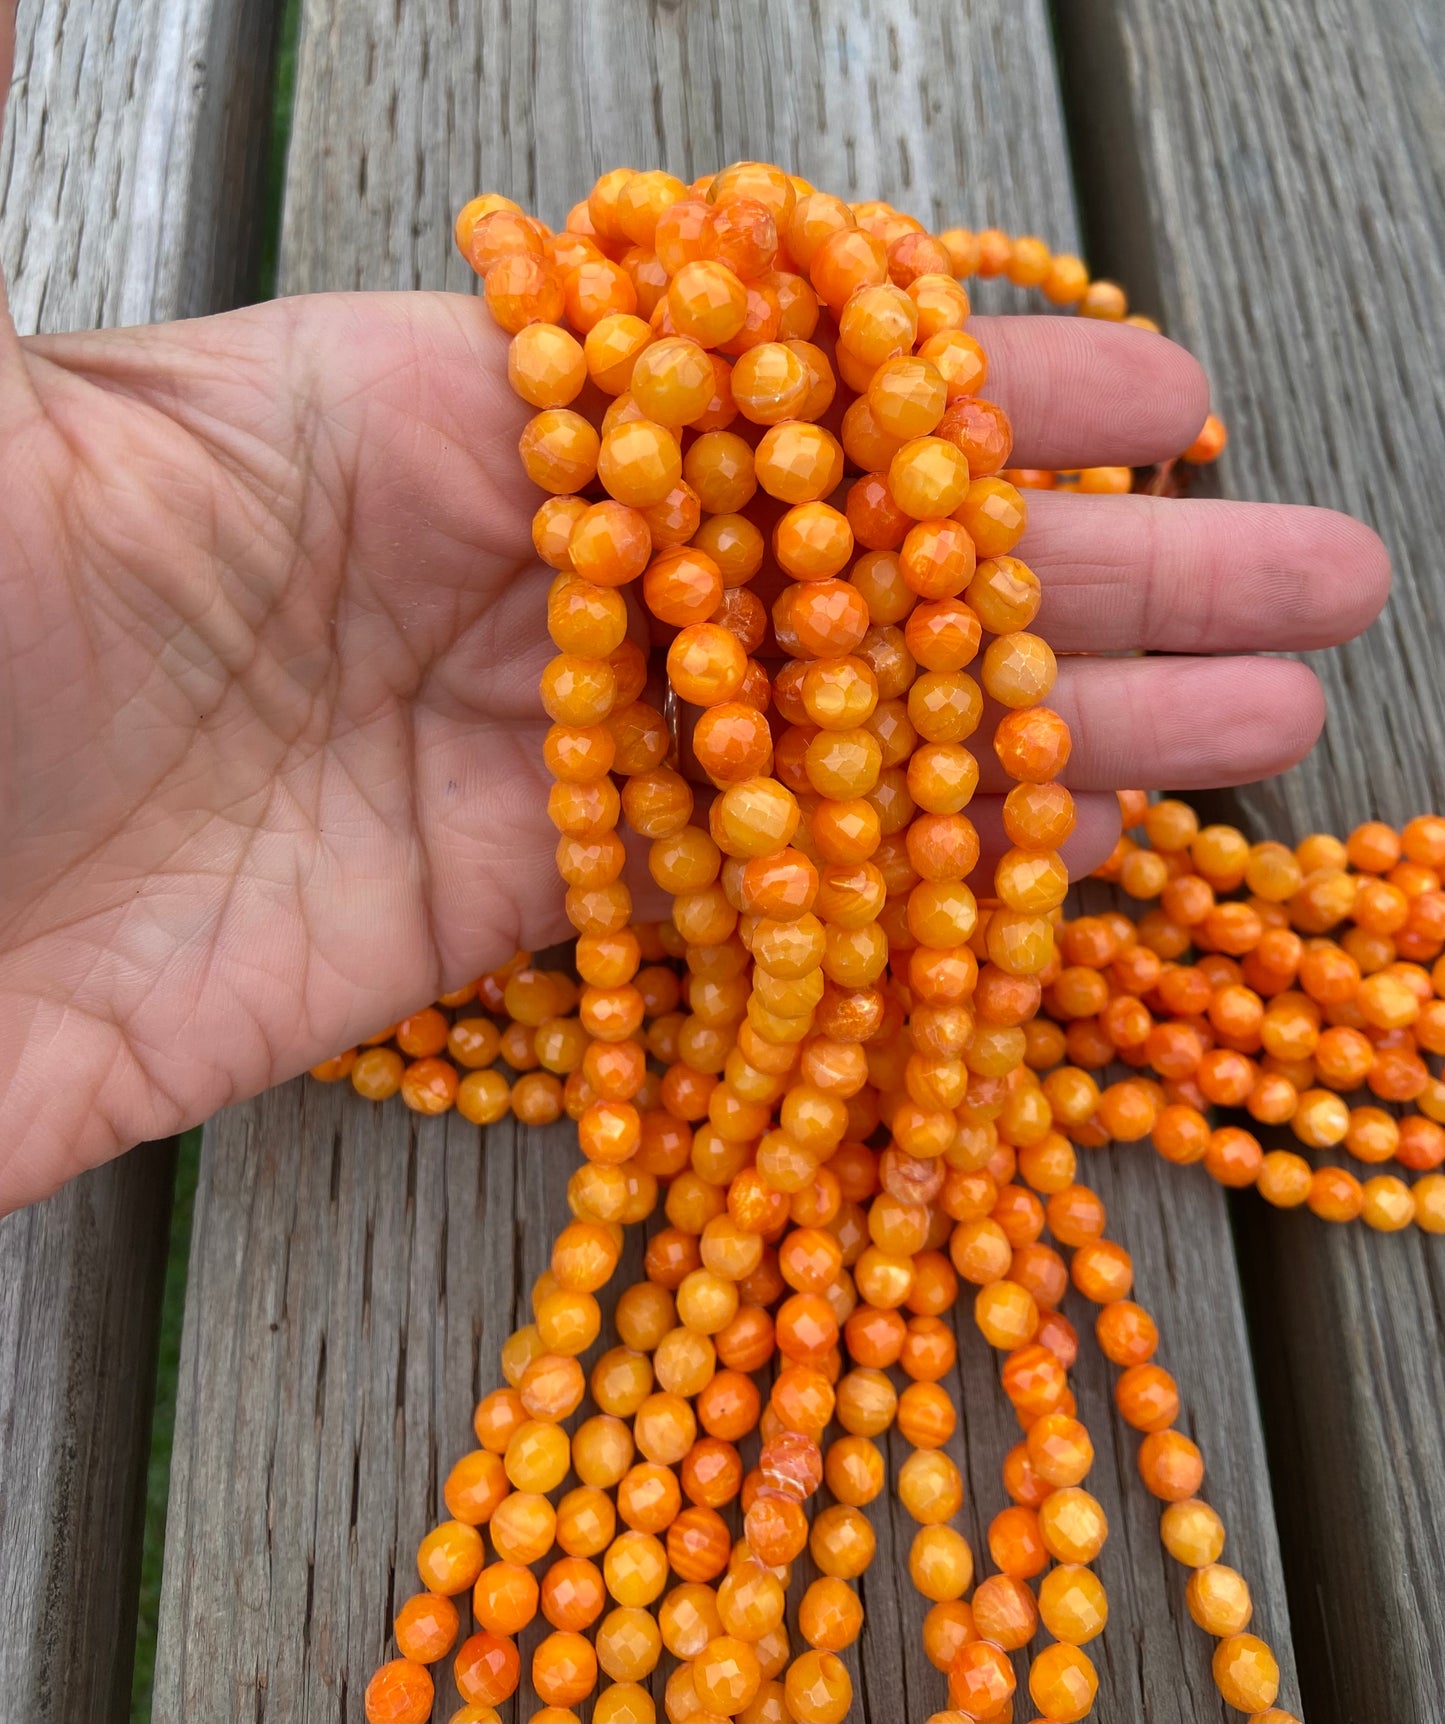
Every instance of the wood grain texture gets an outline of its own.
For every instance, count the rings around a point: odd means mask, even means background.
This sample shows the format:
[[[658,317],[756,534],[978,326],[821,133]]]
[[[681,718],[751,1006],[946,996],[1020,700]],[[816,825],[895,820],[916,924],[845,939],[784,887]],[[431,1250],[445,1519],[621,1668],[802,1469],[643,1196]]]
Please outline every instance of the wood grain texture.
[[[20,330],[60,331],[136,323],[219,310],[243,301],[254,281],[273,53],[281,0],[163,0],[137,7],[122,0],[24,0],[19,9],[14,85],[0,158],[0,200],[4,203],[3,256],[12,314]]]
[[[128,1714],[160,1301],[170,1209],[175,1147],[168,1143],[143,1146],[118,1165],[78,1179],[59,1196],[0,1220],[0,1647],[0,1683],[15,1717],[64,1724],[71,1720],[124,1718]]]
[[[7,1716],[38,1720],[106,1719],[128,1715],[152,1393],[174,1160],[174,1145],[152,1145],[74,1182],[55,1198],[0,1221],[0,1687]],[[21,331],[56,331],[188,314],[235,303],[251,270],[260,113],[269,74],[272,8],[252,0],[183,0],[138,8],[107,0],[92,5],[38,0],[20,6],[13,77],[0,152],[0,247],[12,313]]]
[[[1445,107],[1439,83],[1442,14],[1407,0],[1323,0],[1310,5],[1247,6],[1224,0],[1165,10],[1134,0],[1093,0],[1059,10],[1096,264],[1141,287],[1172,331],[1203,359],[1232,438],[1217,479],[1228,495],[1328,504],[1362,516],[1381,532],[1395,560],[1396,586],[1383,620],[1356,644],[1311,658],[1329,697],[1328,730],[1314,755],[1291,773],[1241,792],[1234,809],[1253,835],[1294,840],[1315,829],[1343,833],[1370,816],[1397,822],[1445,804],[1445,696],[1439,647],[1445,615],[1437,569],[1445,507],[1435,470],[1445,438],[1439,382],[1445,357],[1441,198],[1445,177]],[[1349,1724],[1438,1716],[1445,1677],[1445,1543],[1438,1507],[1445,1476],[1437,1441],[1445,1398],[1445,1253],[1437,1239],[1373,1236],[1243,1207],[1242,1255],[1249,1272],[1259,1370],[1286,1549],[1306,1715]]]
[[[411,1549],[439,1509],[439,1485],[451,1458],[468,1446],[471,1399],[496,1381],[495,1355],[564,1215],[560,1186],[576,1155],[566,1132],[493,1131],[480,1158],[473,1131],[294,1087],[223,1116],[209,1128],[197,1205],[158,1665],[157,1720],[228,1714],[291,1720],[360,1718],[360,1687],[386,1650],[392,1609],[415,1584]],[[788,161],[830,187],[887,195],[931,218],[1032,228],[1065,247],[1077,238],[1047,17],[1038,3],[795,4],[526,4],[310,0],[304,9],[280,264],[282,290],[475,286],[451,248],[453,211],[479,188],[502,189],[557,221],[600,167],[622,161],[696,171],[745,154]],[[1240,1556],[1293,1688],[1288,1625],[1225,1205],[1207,1181],[1162,1183],[1135,1150],[1092,1162],[1139,1263],[1141,1293],[1157,1311]],[[1103,1724],[1187,1724],[1225,1716],[1208,1678],[1208,1645],[1182,1614],[1182,1588],[1159,1547],[1154,1509],[1134,1477],[1134,1437],[1117,1426],[1099,1366],[1080,1381],[1100,1454],[1094,1476],[1115,1530],[1101,1565],[1118,1613],[1100,1655]],[[941,1705],[944,1685],[920,1651],[921,1604],[905,1577],[913,1526],[878,1504],[879,1555],[863,1586],[869,1624],[853,1659],[862,1715],[886,1724]],[[961,1393],[970,1499],[963,1521],[982,1554],[986,1522],[1005,1503],[997,1467],[1018,1432],[965,1309]]]

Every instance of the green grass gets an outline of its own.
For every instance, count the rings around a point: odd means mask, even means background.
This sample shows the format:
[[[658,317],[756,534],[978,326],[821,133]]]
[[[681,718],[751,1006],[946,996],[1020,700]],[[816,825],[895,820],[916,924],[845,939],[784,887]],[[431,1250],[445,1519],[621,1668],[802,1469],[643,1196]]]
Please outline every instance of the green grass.
[[[185,1132],[180,1141],[165,1275],[147,1480],[136,1644],[130,1712],[132,1724],[147,1724],[150,1718],[174,1420],[192,1214],[200,1160],[200,1129]]]
[[[130,1710],[131,1724],[150,1724],[171,1459],[192,1217],[199,1168],[201,1132],[197,1128],[180,1139],[164,1287],[147,1477],[140,1588]],[[278,46],[266,169],[266,190],[257,280],[258,299],[273,298],[275,290],[287,150],[291,127],[301,7],[300,0],[286,0]]]

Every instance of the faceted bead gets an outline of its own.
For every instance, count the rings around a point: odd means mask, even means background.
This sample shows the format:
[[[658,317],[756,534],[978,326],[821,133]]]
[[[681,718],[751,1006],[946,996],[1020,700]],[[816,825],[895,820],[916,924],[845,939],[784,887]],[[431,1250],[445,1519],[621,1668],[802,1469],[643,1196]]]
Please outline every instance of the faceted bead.
[[[1190,1576],[1186,1591],[1186,1602],[1192,1617],[1206,1631],[1218,1637],[1240,1632],[1247,1626],[1252,1614],[1252,1602],[1247,1584],[1239,1573],[1226,1565],[1215,1562],[1195,1569]]]
[[[566,408],[551,408],[538,413],[524,429],[518,449],[527,476],[544,490],[557,494],[575,494],[590,484],[597,471],[600,448],[598,433],[584,417]]]
[[[734,272],[719,262],[698,258],[683,264],[674,276],[667,292],[666,301],[670,318],[677,331],[707,347],[716,347],[732,339],[743,326],[747,311],[747,293],[742,282]]]
[[[587,331],[583,345],[584,361],[588,376],[607,394],[617,397],[628,391],[635,366],[640,356],[654,341],[654,333],[644,318],[621,312],[604,316]]]
[[[1074,829],[1076,817],[1072,796],[1064,786],[1057,784],[1017,784],[1005,797],[1003,815],[1005,832],[1014,845],[1029,851],[1056,851]]]
[[[972,1604],[974,1627],[979,1637],[1010,1652],[1025,1646],[1035,1633],[1038,1621],[1038,1612],[1032,1592],[1024,1581],[1005,1575],[995,1575],[981,1581],[975,1589]]]
[[[418,1549],[417,1564],[423,1585],[432,1592],[449,1596],[465,1591],[471,1587],[481,1570],[484,1561],[482,1539],[473,1526],[456,1520],[444,1522],[424,1537]]]
[[[1014,1692],[1016,1680],[1006,1655],[1000,1648],[984,1640],[973,1640],[960,1647],[949,1670],[949,1701],[969,1718],[985,1719],[1001,1711]]]
[[[1064,1487],[1053,1491],[1038,1508],[1039,1532],[1046,1548],[1058,1561],[1068,1563],[1089,1563],[1096,1557],[1107,1537],[1107,1521],[1100,1505],[1089,1493],[1077,1487]]]
[[[799,1629],[810,1646],[820,1651],[839,1652],[856,1641],[863,1625],[862,1605],[855,1590],[840,1578],[824,1577],[813,1582],[804,1594],[799,1610]]]
[[[1080,1484],[1092,1465],[1094,1450],[1086,1428],[1076,1419],[1061,1413],[1045,1414],[1031,1426],[1025,1438],[1031,1466],[1040,1477],[1056,1488],[1066,1488]]]
[[[556,1539],[558,1546],[570,1555],[594,1556],[606,1549],[614,1534],[616,1519],[612,1502],[605,1492],[594,1487],[582,1486],[564,1496],[557,1508]]]
[[[830,1445],[825,1460],[825,1474],[829,1491],[839,1502],[848,1506],[861,1507],[874,1500],[884,1487],[885,1471],[881,1453],[867,1437],[849,1435],[837,1440]]]
[[[733,397],[741,413],[752,422],[772,426],[798,416],[812,388],[812,375],[797,355],[781,342],[762,342],[750,348],[736,360],[732,376]]]
[[[967,592],[967,599],[986,629],[999,636],[1028,627],[1037,614],[1041,600],[1041,588],[1037,575],[1020,560],[1011,556],[995,554],[978,563]]]
[[[563,295],[567,321],[575,331],[586,333],[603,318],[616,313],[633,313],[637,307],[637,292],[631,278],[621,266],[604,257],[597,259],[586,259],[571,270],[563,280]]]
[[[1034,1510],[1022,1505],[1015,1505],[997,1514],[990,1524],[988,1538],[990,1554],[995,1563],[1003,1572],[1021,1579],[1029,1579],[1042,1572],[1047,1565],[1049,1553],[1040,1533],[1038,1517]]]
[[[878,367],[869,385],[867,397],[875,419],[885,433],[903,440],[930,435],[943,415],[947,399],[944,379],[929,359],[905,356],[889,359]]]
[[[405,1602],[395,1619],[394,1630],[398,1648],[403,1657],[421,1664],[432,1663],[444,1657],[454,1643],[458,1628],[458,1611],[450,1598],[422,1592]]]
[[[716,1596],[716,1606],[723,1628],[728,1635],[756,1644],[783,1621],[786,1602],[785,1589],[774,1574],[750,1560],[730,1571],[719,1584]]]
[[[1023,631],[1016,631],[995,639],[984,653],[982,675],[985,690],[996,700],[1010,708],[1032,706],[1047,696],[1056,681],[1057,667],[1053,652],[1040,637]]]
[[[540,1699],[547,1705],[562,1708],[578,1703],[590,1696],[597,1682],[597,1659],[592,1643],[581,1633],[558,1631],[541,1640],[532,1654],[532,1683]]]
[[[465,1702],[486,1705],[499,1705],[514,1693],[520,1680],[520,1658],[516,1645],[510,1638],[486,1630],[471,1636],[460,1648],[454,1664],[455,1685]]]
[[[509,348],[508,373],[513,389],[532,406],[539,408],[567,407],[578,394],[589,373],[582,347],[569,332],[551,322],[532,322],[514,334]]]
[[[1076,1564],[1058,1564],[1042,1577],[1039,1584],[1038,1604],[1042,1624],[1056,1640],[1076,1645],[1086,1643],[1102,1632],[1108,1617],[1107,1598],[1102,1583],[1089,1567]]]
[[[836,575],[846,566],[853,549],[853,535],[846,516],[826,503],[812,501],[795,505],[780,520],[774,532],[774,552],[783,570],[797,580],[822,580]]]
[[[933,1605],[925,1618],[922,1634],[925,1652],[933,1666],[946,1674],[961,1647],[978,1638],[970,1606],[961,1600],[944,1600]]]
[[[712,1711],[731,1717],[742,1711],[754,1699],[762,1680],[762,1674],[754,1648],[745,1640],[724,1635],[713,1639],[695,1659],[692,1666],[694,1686],[701,1701]]]
[[[813,1650],[799,1656],[787,1669],[785,1687],[788,1708],[797,1724],[841,1724],[849,1717],[853,1699],[852,1681],[842,1661],[833,1652]]]
[[[842,228],[828,235],[814,252],[809,268],[811,283],[821,298],[837,316],[857,289],[883,283],[887,277],[886,250],[877,239],[855,228]]]
[[[1250,1713],[1272,1706],[1278,1692],[1279,1682],[1278,1663],[1266,1643],[1254,1635],[1241,1632],[1220,1641],[1213,1655],[1213,1672],[1216,1684],[1226,1703],[1240,1711]]]
[[[839,1504],[822,1511],[815,1517],[808,1544],[814,1561],[823,1573],[839,1579],[854,1579],[865,1570],[872,1558],[875,1547],[875,1538],[870,1524],[857,1508]]]
[[[682,457],[676,438],[670,429],[643,418],[614,426],[602,437],[595,470],[610,494],[620,502],[639,508],[662,503],[682,477]],[[567,487],[570,491],[580,488],[575,484]]]
[[[935,332],[924,340],[918,348],[919,357],[929,362],[938,372],[943,380],[947,402],[976,393],[984,384],[987,374],[987,360],[982,348],[975,338],[961,329],[954,328]],[[920,312],[920,334],[927,319],[926,313]]]
[[[600,1693],[592,1713],[594,1724],[655,1724],[656,1710],[651,1695],[639,1684],[626,1681],[615,1682]]]
[[[940,436],[925,436],[906,442],[891,459],[888,470],[890,488],[899,507],[915,520],[936,519],[950,515],[963,501],[969,482],[968,461],[951,442]]]
[[[654,1535],[630,1530],[619,1535],[610,1545],[603,1560],[603,1570],[608,1590],[621,1606],[641,1608],[651,1604],[661,1593],[667,1581],[668,1565],[664,1547]]]
[[[1071,741],[1065,721],[1056,713],[1044,706],[1009,711],[999,722],[993,740],[996,755],[1008,776],[1026,783],[1041,784],[1057,777],[1067,763],[1071,750]]]
[[[962,1534],[949,1525],[923,1525],[914,1537],[909,1556],[909,1568],[914,1584],[924,1597],[936,1602],[961,1598],[972,1582],[974,1565],[971,1548]]]
[[[1006,466],[1014,437],[1008,417],[999,406],[976,395],[961,395],[951,401],[938,427],[938,436],[948,440],[963,456],[974,478],[992,476]]]
[[[843,451],[834,437],[820,426],[793,421],[771,425],[754,452],[757,481],[768,494],[791,505],[823,499],[835,490],[842,475]]]
[[[674,431],[697,420],[709,406],[714,392],[714,376],[710,356],[700,345],[680,335],[653,341],[637,355],[627,385],[644,418]]]
[[[546,1497],[530,1493],[515,1492],[498,1507],[489,1524],[491,1540],[499,1556],[505,1561],[526,1566],[541,1559],[551,1548],[555,1538],[556,1512]]]
[[[424,1666],[406,1658],[397,1658],[381,1666],[369,1680],[365,1694],[365,1714],[369,1724],[425,1724],[430,1717],[434,1696],[434,1685],[430,1673]]]
[[[1064,1724],[1075,1724],[1086,1717],[1092,1708],[1098,1687],[1097,1673],[1090,1658],[1075,1646],[1065,1643],[1057,1643],[1043,1649],[1035,1658],[1030,1669],[1029,1688],[1031,1698],[1048,1720]]]
[[[1141,1476],[1151,1493],[1168,1502],[1180,1502],[1195,1495],[1203,1477],[1203,1460],[1196,1445],[1176,1429],[1166,1429],[1146,1436],[1140,1446],[1138,1459]]]
[[[906,1460],[899,1472],[897,1486],[900,1501],[914,1519],[925,1525],[938,1524],[951,1518],[962,1505],[964,1492],[962,1478],[955,1463],[942,1450],[918,1450]]]

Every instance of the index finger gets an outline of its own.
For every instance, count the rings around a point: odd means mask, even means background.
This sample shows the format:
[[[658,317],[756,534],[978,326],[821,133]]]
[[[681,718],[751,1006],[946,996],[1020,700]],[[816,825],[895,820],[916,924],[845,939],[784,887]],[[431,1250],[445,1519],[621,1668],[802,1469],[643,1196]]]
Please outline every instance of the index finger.
[[[1128,325],[1074,316],[971,317],[968,327],[988,355],[988,375],[980,392],[1003,407],[1012,422],[1015,442],[1009,465],[1061,470],[1092,466],[1140,466],[1178,456],[1197,435],[1209,410],[1209,386],[1201,366],[1185,350],[1159,334]]]

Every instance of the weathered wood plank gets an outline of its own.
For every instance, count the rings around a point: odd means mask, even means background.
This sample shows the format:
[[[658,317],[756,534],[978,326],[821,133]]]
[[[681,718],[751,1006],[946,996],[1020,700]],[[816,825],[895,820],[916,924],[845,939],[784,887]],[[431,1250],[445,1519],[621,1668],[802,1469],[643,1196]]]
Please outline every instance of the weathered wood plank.
[[[471,1395],[495,1382],[495,1353],[564,1213],[557,1193],[574,1154],[566,1133],[494,1132],[479,1159],[476,1134],[291,1089],[222,1117],[208,1134],[198,1206],[177,1437],[156,1718],[242,1711],[279,1718],[360,1717],[359,1687],[385,1648],[392,1606],[413,1586],[411,1550],[434,1516],[447,1459],[467,1446]],[[790,5],[501,4],[456,12],[439,0],[395,10],[386,0],[311,0],[305,8],[280,269],[283,290],[474,285],[450,245],[452,211],[480,187],[501,188],[556,221],[600,168],[621,161],[698,171],[745,154],[786,160],[830,187],[888,195],[934,219],[1033,227],[1064,247],[1077,239],[1046,10],[1037,3]],[[1157,1311],[1266,1623],[1293,1681],[1287,1620],[1227,1220],[1221,1195],[1203,1181],[1161,1188],[1128,1155],[1093,1164],[1139,1265],[1141,1293]],[[1208,1646],[1188,1622],[1133,1467],[1133,1436],[1117,1430],[1101,1373],[1086,1369],[1079,1389],[1100,1449],[1096,1478],[1116,1531],[1101,1568],[1119,1610],[1101,1658],[1104,1721],[1224,1719],[1208,1678]],[[879,1558],[864,1585],[869,1622],[855,1662],[862,1715],[889,1721],[922,1716],[942,1702],[943,1683],[920,1652],[921,1605],[903,1573],[913,1528],[878,1504]],[[1017,1430],[969,1323],[960,1386],[971,1450],[966,1525],[982,1553],[984,1526],[1004,1501],[997,1468]],[[544,1178],[552,1195],[516,1211],[526,1181]],[[1197,1322],[1203,1287],[1218,1321]]]
[[[254,264],[253,233],[274,7],[254,0],[179,0],[138,9],[110,0],[88,5],[38,0],[20,5],[12,87],[0,155],[0,245],[12,313],[21,331],[58,331],[190,314],[235,303]],[[8,1715],[39,1720],[107,1719],[128,1714],[160,1291],[166,1248],[175,1147],[156,1143],[77,1181],[55,1198],[0,1221],[0,1646],[0,1681]]]
[[[1330,700],[1325,742],[1299,769],[1241,793],[1236,805],[1252,834],[1293,840],[1314,829],[1343,833],[1367,817],[1400,821],[1445,803],[1445,695],[1438,652],[1445,617],[1436,570],[1445,512],[1435,469],[1445,438],[1438,385],[1445,348],[1440,201],[1445,172],[1440,11],[1403,0],[1324,0],[1323,5],[1251,7],[1220,0],[1165,12],[1134,0],[1090,0],[1060,11],[1070,92],[1077,104],[1096,263],[1148,288],[1168,327],[1204,360],[1232,437],[1218,480],[1230,495],[1324,503],[1364,516],[1382,533],[1396,562],[1396,587],[1384,619],[1362,642],[1313,658]],[[1436,1240],[1324,1227],[1307,1216],[1277,1216],[1251,1204],[1241,1211],[1259,1371],[1282,1521],[1306,1715],[1342,1722],[1437,1717],[1445,1678],[1445,1545],[1438,1508],[1445,1477],[1438,1441],[1445,1386],[1441,1349],[1445,1256]],[[1133,159],[1138,171],[1118,180],[1114,165]]]

